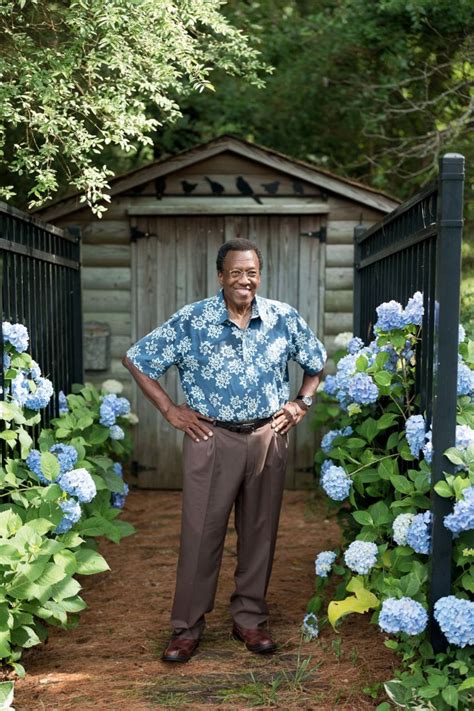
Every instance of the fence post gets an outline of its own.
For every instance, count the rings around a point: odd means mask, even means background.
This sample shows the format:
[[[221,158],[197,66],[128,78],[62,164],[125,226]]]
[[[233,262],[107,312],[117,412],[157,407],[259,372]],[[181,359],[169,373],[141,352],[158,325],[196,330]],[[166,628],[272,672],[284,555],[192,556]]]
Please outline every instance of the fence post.
[[[353,313],[353,335],[360,337],[365,341],[364,335],[361,333],[362,329],[362,309],[361,276],[359,267],[361,256],[360,237],[366,232],[366,228],[363,225],[359,224],[354,227],[354,264],[353,287],[353,302],[354,306]]]
[[[72,383],[81,385],[84,381],[83,362],[83,328],[82,305],[81,272],[79,268],[72,276],[73,281],[72,296],[73,332],[72,347],[73,351],[72,356]],[[68,225],[67,230],[76,240],[75,249],[75,257],[77,262],[81,263],[81,234],[80,227],[76,225]]]
[[[464,157],[458,154],[447,154],[440,159],[436,272],[434,352],[433,371],[433,405],[432,428],[433,433],[432,486],[444,478],[444,472],[452,473],[454,467],[442,453],[455,444],[457,388],[458,338],[460,299],[459,289],[461,266],[461,244],[463,220],[463,201]],[[430,588],[430,610],[439,598],[449,595],[451,590],[452,533],[444,527],[443,520],[452,508],[452,499],[440,498],[432,488],[431,496],[432,524],[432,546]],[[436,621],[431,618],[431,641],[435,652],[445,651],[447,642]]]

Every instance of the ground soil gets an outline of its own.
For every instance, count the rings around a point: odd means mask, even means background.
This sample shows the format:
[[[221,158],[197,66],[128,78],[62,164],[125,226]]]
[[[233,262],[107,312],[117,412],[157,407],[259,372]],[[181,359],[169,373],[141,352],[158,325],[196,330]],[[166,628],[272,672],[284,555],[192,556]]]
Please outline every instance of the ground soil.
[[[160,655],[169,635],[169,621],[179,540],[180,492],[131,490],[123,516],[134,524],[138,532],[117,544],[102,540],[100,549],[110,565],[110,572],[80,578],[88,608],[82,613],[79,626],[71,631],[51,628],[48,642],[25,653],[23,660],[28,674],[15,685],[15,708],[19,711],[115,710],[152,711],[157,708],[228,709],[268,708],[329,710],[344,709],[363,711],[376,708],[384,693],[376,690],[379,683],[392,677],[397,660],[384,646],[384,637],[369,621],[369,615],[353,615],[344,621],[338,635],[326,624],[317,640],[302,644],[300,631],[307,601],[314,589],[314,555],[339,543],[340,533],[335,519],[329,515],[324,501],[305,491],[285,492],[276,556],[268,597],[271,615],[271,631],[280,648],[274,656],[253,655],[230,634],[231,621],[227,610],[235,561],[235,533],[231,527],[227,537],[215,609],[208,617],[208,626],[198,651],[187,665],[162,663]]]

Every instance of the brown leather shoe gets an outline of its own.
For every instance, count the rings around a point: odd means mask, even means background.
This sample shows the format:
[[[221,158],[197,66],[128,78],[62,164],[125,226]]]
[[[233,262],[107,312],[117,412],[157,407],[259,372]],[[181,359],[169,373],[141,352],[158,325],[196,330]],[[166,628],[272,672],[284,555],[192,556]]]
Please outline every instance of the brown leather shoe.
[[[232,633],[234,637],[244,642],[249,651],[260,654],[272,653],[276,650],[277,646],[268,633],[263,628],[259,627],[251,629],[241,627],[234,622]]]
[[[163,661],[184,663],[188,661],[196,649],[199,643],[199,639],[185,638],[172,636],[169,643],[162,656]]]

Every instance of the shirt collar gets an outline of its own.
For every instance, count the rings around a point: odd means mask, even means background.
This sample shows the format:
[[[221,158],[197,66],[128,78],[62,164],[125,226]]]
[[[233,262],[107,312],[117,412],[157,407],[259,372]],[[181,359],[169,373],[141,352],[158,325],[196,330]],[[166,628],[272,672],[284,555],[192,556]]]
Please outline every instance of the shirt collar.
[[[252,302],[252,307],[251,320],[255,318],[260,318],[264,322],[265,314],[264,302],[262,298],[257,295],[256,294]],[[218,310],[219,308],[219,323],[223,323],[228,320],[228,316],[227,307],[225,302],[222,287],[216,295]]]

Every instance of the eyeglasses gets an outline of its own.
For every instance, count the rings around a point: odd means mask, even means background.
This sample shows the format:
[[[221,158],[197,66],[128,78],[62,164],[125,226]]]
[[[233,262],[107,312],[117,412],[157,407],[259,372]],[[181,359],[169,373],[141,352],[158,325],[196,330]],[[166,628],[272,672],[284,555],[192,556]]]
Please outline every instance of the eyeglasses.
[[[243,270],[234,269],[232,270],[226,270],[228,275],[233,279],[240,279],[244,274],[250,279],[255,279],[258,277],[259,273],[257,270],[253,269],[247,271]]]

